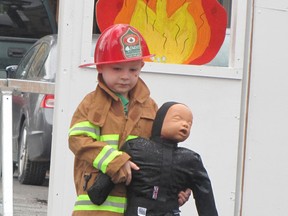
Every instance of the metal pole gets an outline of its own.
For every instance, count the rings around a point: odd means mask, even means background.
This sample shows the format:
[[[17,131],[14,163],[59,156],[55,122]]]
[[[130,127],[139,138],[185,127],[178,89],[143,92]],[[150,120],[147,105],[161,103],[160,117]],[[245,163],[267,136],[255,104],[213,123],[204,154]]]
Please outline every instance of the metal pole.
[[[3,88],[1,97],[2,107],[1,118],[2,120],[1,125],[2,125],[1,129],[2,139],[2,176],[3,198],[3,216],[13,216],[13,173],[12,142],[12,88]]]
[[[3,216],[13,216],[13,150],[12,146],[13,142],[12,137],[13,137],[12,114],[12,94],[15,89],[22,92],[33,92],[37,93],[50,94],[54,93],[54,88],[55,84],[53,83],[30,81],[26,80],[0,79],[0,87],[1,101],[0,108],[2,108],[0,113],[1,125],[0,129],[1,145],[0,144],[1,149],[0,156],[3,156],[0,160],[0,173],[2,172],[3,212]]]

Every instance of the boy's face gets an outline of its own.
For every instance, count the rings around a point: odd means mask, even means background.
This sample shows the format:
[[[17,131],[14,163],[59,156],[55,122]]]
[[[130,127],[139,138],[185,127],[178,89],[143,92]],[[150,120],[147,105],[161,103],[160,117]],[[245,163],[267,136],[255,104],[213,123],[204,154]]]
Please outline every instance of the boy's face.
[[[192,113],[190,109],[186,106],[182,104],[176,104],[172,106],[171,106],[165,116],[161,131],[161,137],[178,142],[181,142],[185,140],[189,137],[193,119]]]
[[[97,67],[98,72],[101,73],[104,80],[106,84],[113,92],[121,94],[127,98],[128,98],[128,94],[131,89],[136,85],[141,70],[144,65],[144,63],[141,59],[136,61],[125,62],[119,63],[113,63],[109,64],[99,65]]]

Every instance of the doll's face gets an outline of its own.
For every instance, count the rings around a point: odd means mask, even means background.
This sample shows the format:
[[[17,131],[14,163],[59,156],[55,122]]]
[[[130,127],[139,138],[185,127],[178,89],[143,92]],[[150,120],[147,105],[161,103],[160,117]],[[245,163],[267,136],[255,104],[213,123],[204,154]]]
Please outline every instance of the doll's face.
[[[176,104],[172,106],[171,106],[165,116],[161,131],[161,137],[167,139],[172,140],[177,142],[181,142],[185,140],[189,137],[193,119],[192,113],[190,109],[186,106],[182,104]]]

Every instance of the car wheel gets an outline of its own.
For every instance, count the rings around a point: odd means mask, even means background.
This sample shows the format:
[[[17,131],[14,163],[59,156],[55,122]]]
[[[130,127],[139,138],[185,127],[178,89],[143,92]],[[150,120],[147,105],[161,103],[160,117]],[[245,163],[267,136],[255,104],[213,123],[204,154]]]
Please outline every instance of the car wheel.
[[[36,185],[41,185],[44,183],[46,175],[47,167],[47,163],[41,162],[33,162],[29,160],[29,154],[27,146],[27,124],[25,120],[24,122],[21,129],[19,145],[18,164],[18,179],[21,184]]]

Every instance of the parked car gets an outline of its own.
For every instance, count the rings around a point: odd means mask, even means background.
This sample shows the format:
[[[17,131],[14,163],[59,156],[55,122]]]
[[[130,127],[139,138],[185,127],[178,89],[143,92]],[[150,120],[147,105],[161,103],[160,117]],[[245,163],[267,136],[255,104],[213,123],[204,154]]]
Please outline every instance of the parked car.
[[[9,65],[18,64],[21,59],[29,48],[40,38],[46,35],[55,34],[57,33],[57,28],[55,18],[55,12],[51,9],[50,4],[50,0],[1,0],[0,3],[0,72],[0,78],[6,78],[5,68]]]
[[[15,170],[18,166],[19,175],[18,178],[21,184],[39,185],[43,184],[47,170],[49,170],[50,164],[53,117],[54,99],[54,95],[48,94],[30,93],[17,91],[13,93],[12,100],[13,124],[13,163]],[[38,40],[23,57],[18,66],[12,65],[7,67],[6,70],[9,78],[16,79],[36,81],[47,82],[55,82],[57,71],[57,34],[46,36]],[[93,48],[92,55],[98,35],[94,34],[92,42],[92,50]]]
[[[42,185],[45,179],[47,170],[49,169],[51,149],[53,114],[54,100],[54,95],[50,95],[34,93],[27,93],[19,91],[15,91],[12,96],[13,138],[13,164],[15,169],[18,164],[18,178],[21,184]],[[22,59],[17,67],[13,66],[8,66],[6,70],[9,78],[25,80],[29,80],[47,82],[55,82],[56,71],[57,53],[56,43],[57,35],[50,35],[42,38],[35,43]]]

